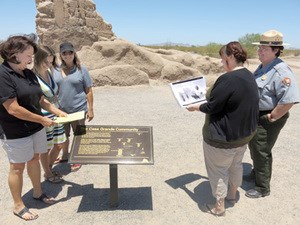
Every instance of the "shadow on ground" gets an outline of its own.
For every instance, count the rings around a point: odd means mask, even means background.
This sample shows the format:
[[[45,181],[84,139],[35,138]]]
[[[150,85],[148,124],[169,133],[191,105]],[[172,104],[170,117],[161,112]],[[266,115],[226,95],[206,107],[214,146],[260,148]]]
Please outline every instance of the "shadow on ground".
[[[207,209],[206,204],[213,204],[215,203],[215,199],[213,195],[212,194],[211,187],[207,177],[192,173],[188,173],[165,181],[166,183],[174,189],[179,189],[185,191],[190,198],[195,202],[197,203],[200,210],[207,213]],[[243,175],[246,175],[250,173],[252,169],[252,165],[248,163],[243,163]],[[243,180],[241,187],[242,189],[247,191],[253,187],[253,182],[245,181]],[[205,179],[205,181],[203,181],[192,190],[188,189],[186,185],[201,179]],[[229,208],[234,206],[234,204],[227,203],[227,200],[225,203],[225,208]],[[240,194],[238,191],[237,194],[236,201],[238,202],[240,198]]]
[[[77,212],[101,211],[126,210],[153,210],[152,193],[151,187],[118,188],[117,191],[118,195],[117,200],[117,206],[112,206],[111,192],[110,188],[94,188],[94,184],[89,184],[81,185],[73,182],[65,181],[64,182],[55,184],[51,183],[47,181],[42,182],[42,189],[44,193],[48,195],[56,198],[57,201],[58,202],[52,205],[46,204],[41,201],[33,200],[33,193],[32,189],[23,195],[23,199],[27,207],[40,209],[42,208],[51,207],[58,203],[70,200],[71,198],[80,196],[82,197]],[[70,167],[68,163],[61,163],[55,167],[55,170],[64,175],[64,176],[70,173]],[[67,194],[64,198],[57,199],[64,186],[68,186]]]
[[[215,201],[213,195],[212,197],[211,188],[208,179],[208,177],[202,176],[198,174],[190,173],[189,173],[164,181],[174,189],[180,189],[186,192],[191,199],[198,204],[199,209],[202,211],[207,211],[204,206],[206,205],[204,204],[213,204]],[[205,179],[205,180],[195,187],[193,191],[189,190],[186,185],[201,179]]]
[[[252,165],[249,163],[243,163],[243,178],[244,176],[241,187],[239,187],[245,191],[247,191],[254,187],[254,181],[250,181],[247,179],[244,178],[246,177],[250,174],[252,169]]]

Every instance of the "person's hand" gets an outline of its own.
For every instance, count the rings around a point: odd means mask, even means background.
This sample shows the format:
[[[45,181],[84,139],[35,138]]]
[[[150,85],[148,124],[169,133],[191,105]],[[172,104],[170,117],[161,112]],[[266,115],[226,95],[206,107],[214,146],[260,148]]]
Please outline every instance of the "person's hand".
[[[67,113],[61,110],[60,110],[59,114],[56,116],[61,117],[66,117],[69,115]]]
[[[277,120],[273,118],[272,117],[270,113],[268,114],[267,115],[268,121],[271,122],[275,122]]]
[[[55,125],[56,123],[51,119],[47,117],[42,117],[42,119],[41,124],[46,127]]]
[[[94,115],[93,110],[89,110],[87,113],[87,119],[89,123],[94,117]]]
[[[201,104],[199,103],[195,104],[192,104],[187,106],[186,109],[189,111],[200,111],[199,107],[200,107]]]

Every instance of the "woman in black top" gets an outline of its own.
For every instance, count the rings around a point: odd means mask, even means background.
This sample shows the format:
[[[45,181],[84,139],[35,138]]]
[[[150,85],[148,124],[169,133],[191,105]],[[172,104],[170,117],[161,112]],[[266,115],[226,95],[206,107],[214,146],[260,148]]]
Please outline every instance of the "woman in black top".
[[[31,220],[35,219],[39,216],[27,208],[24,203],[21,196],[23,179],[23,172],[27,164],[27,171],[33,185],[33,198],[48,204],[52,204],[56,201],[51,197],[46,196],[42,191],[41,187],[40,174],[39,154],[47,151],[46,140],[46,135],[44,126],[50,126],[55,124],[50,118],[44,117],[41,111],[41,107],[59,116],[64,116],[67,114],[56,108],[45,99],[35,74],[26,67],[32,62],[32,56],[37,50],[36,45],[32,40],[24,36],[13,36],[0,44],[0,53],[4,61],[0,66],[0,124],[4,132],[4,139],[2,140],[2,146],[6,151],[10,164],[10,169],[8,177],[8,181],[14,204],[14,214],[19,217],[25,220]]]
[[[190,105],[186,108],[190,111],[200,111],[206,114],[206,120],[203,129],[203,148],[206,167],[212,190],[212,194],[216,199],[216,204],[212,206],[206,205],[208,212],[218,216],[225,215],[225,206],[224,201],[225,197],[230,203],[235,203],[237,188],[242,184],[242,160],[247,144],[251,139],[255,133],[258,116],[258,89],[254,78],[251,72],[242,66],[247,58],[246,52],[238,42],[231,42],[221,48],[219,52],[222,59],[222,63],[226,73],[220,76],[216,81],[212,88],[207,91],[207,103]]]

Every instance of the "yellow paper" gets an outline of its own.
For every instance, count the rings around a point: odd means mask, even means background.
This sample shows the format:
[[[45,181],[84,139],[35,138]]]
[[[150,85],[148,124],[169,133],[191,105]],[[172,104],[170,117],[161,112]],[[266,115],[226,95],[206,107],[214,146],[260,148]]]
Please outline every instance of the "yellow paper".
[[[66,123],[74,121],[83,119],[85,115],[85,112],[83,111],[79,111],[81,112],[71,113],[67,115],[69,116],[65,117],[58,117],[54,119],[54,122],[59,123]]]

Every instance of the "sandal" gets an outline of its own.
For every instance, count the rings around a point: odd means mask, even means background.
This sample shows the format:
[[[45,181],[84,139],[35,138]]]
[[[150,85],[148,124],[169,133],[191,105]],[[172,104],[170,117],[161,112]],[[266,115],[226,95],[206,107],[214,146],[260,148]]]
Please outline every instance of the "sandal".
[[[62,177],[55,174],[51,175],[53,176],[45,177],[46,182],[47,181],[53,183],[60,183],[64,181],[64,179]]]
[[[52,170],[51,171],[54,176],[63,177],[63,175],[56,171]]]
[[[225,210],[222,212],[217,212],[216,213],[215,208],[211,208],[208,204],[206,204],[206,208],[209,210],[207,212],[215,216],[221,217],[219,216],[225,216],[226,210]]]
[[[60,157],[58,157],[54,162],[54,164],[63,163],[68,161],[68,159],[64,159]]]
[[[37,198],[35,197],[32,198],[38,201],[40,201],[47,204],[53,204],[57,201],[52,197],[48,196],[47,195],[43,193],[38,197]]]
[[[13,212],[13,214],[22,219],[26,221],[34,220],[38,218],[38,215],[31,212],[30,211],[27,207],[24,207],[23,209],[18,212]],[[25,217],[24,217],[26,213],[30,215],[30,218],[28,219]]]
[[[81,168],[81,164],[71,164],[71,168],[70,166],[71,172],[73,172],[77,171]]]

